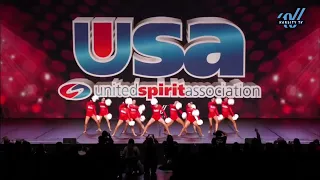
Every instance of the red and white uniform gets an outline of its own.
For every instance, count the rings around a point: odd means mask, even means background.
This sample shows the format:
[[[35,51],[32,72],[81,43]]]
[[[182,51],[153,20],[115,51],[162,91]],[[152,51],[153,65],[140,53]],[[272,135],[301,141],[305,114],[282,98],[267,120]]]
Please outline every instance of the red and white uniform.
[[[208,105],[209,115],[208,113],[208,118],[213,118],[220,115],[219,114],[219,113],[216,106],[216,102],[209,102]]]
[[[108,108],[106,104],[104,103],[106,102],[99,102],[100,111],[99,116],[101,116],[102,117],[107,115],[108,114],[109,114]]]
[[[193,110],[196,110],[190,107],[188,107],[186,108],[187,118],[186,119],[191,123],[192,123],[197,120],[195,118],[192,114]]]
[[[163,113],[166,118],[167,116],[165,112],[164,112],[161,105],[152,105],[152,111],[153,115],[152,113],[152,118],[156,120],[157,121],[161,119],[161,117]]]
[[[182,113],[182,111],[181,110],[177,110],[174,104],[170,104],[169,106],[170,110],[170,118],[174,121],[178,119],[179,118],[178,111],[181,115]]]
[[[229,102],[223,101],[222,104],[222,114],[224,118],[228,118],[228,116],[234,116],[234,114],[232,108],[228,103]]]
[[[119,119],[124,121],[128,121],[131,120],[129,108],[126,107],[126,104],[121,104],[119,107]]]
[[[88,103],[87,101],[86,108],[86,116],[87,116],[91,117],[96,115],[96,111],[95,104],[93,101],[89,101]]]
[[[139,112],[139,107],[136,105],[129,105],[130,115],[130,116],[132,119],[136,119],[141,117],[141,114]]]

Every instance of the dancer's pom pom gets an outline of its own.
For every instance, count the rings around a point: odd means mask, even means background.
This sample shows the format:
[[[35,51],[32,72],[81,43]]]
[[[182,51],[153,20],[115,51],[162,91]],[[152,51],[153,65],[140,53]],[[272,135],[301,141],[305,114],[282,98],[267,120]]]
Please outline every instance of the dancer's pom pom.
[[[132,104],[132,99],[130,98],[126,98],[125,100],[125,104],[130,105]]]
[[[95,96],[91,96],[93,97],[91,98],[93,102],[95,102],[100,98],[98,96],[94,95]]]
[[[155,105],[158,104],[158,100],[156,98],[152,98],[151,103],[151,105]]]
[[[228,104],[230,105],[234,105],[235,102],[234,99],[228,99]]]
[[[221,104],[222,103],[222,99],[220,98],[216,98],[215,102],[217,103],[215,104]]]
[[[129,124],[129,126],[134,126],[135,125],[135,121],[130,121]]]
[[[142,115],[140,118],[140,121],[143,122],[146,120],[145,116]]]
[[[182,116],[183,119],[186,119],[187,115],[186,111],[185,113],[184,111],[181,116]]]
[[[178,110],[182,108],[182,104],[179,102],[177,102],[176,105],[176,109],[178,109]]]
[[[107,119],[110,120],[112,119],[112,114],[110,113],[108,114],[107,115]]]
[[[165,123],[168,123],[166,124],[171,123],[172,119],[170,118],[166,118],[165,121]]]
[[[239,117],[239,116],[240,115],[236,114],[231,118],[236,121]]]
[[[193,116],[199,116],[200,113],[199,110],[195,109],[197,110],[193,110],[192,113]]]
[[[200,127],[203,123],[203,120],[199,119],[198,121],[197,119],[197,123]]]
[[[107,99],[105,102],[106,105],[109,106],[113,103],[112,102],[111,99]]]
[[[139,106],[138,110],[141,115],[145,110],[146,106],[145,108],[145,104],[144,106],[143,104]]]

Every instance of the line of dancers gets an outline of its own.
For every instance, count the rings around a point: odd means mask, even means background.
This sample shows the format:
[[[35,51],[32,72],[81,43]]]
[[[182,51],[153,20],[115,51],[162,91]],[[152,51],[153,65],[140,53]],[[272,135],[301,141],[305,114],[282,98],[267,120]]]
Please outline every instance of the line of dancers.
[[[187,132],[187,128],[192,125],[195,132],[201,137],[203,136],[202,130],[200,126],[204,123],[199,117],[200,113],[195,104],[191,102],[186,105],[185,113],[182,110],[182,103],[176,101],[168,106],[170,110],[170,114],[168,117],[165,111],[167,105],[162,106],[155,97],[151,101],[152,116],[145,127],[143,123],[146,119],[143,113],[146,109],[145,105],[137,105],[135,100],[128,98],[119,105],[119,118],[112,135],[115,136],[120,126],[125,122],[125,127],[122,133],[126,133],[129,126],[134,136],[137,136],[134,129],[135,124],[138,124],[141,136],[145,135],[152,124],[156,122],[160,123],[164,128],[164,133],[171,135],[169,127],[175,122],[181,124],[182,128],[178,136],[180,136]],[[236,132],[239,132],[237,126],[236,121],[239,117],[239,115],[234,113],[231,106],[234,105],[234,99],[224,98],[224,100],[217,98],[212,98],[208,104],[208,108],[209,112],[208,117],[210,126],[208,133],[213,133],[213,120],[215,123],[214,131],[218,131],[219,124],[223,119],[227,119],[231,121]],[[98,102],[100,111],[97,115],[95,103],[99,100],[99,96],[93,96],[90,101],[86,105],[86,114],[83,134],[87,132],[87,126],[91,117],[96,123],[98,128],[97,131],[102,131],[100,127],[102,119],[106,120],[110,132],[112,131],[110,121],[112,119],[112,115],[109,111],[108,107],[112,105],[112,100],[103,98]],[[222,109],[221,115],[218,111],[217,105],[221,105]]]

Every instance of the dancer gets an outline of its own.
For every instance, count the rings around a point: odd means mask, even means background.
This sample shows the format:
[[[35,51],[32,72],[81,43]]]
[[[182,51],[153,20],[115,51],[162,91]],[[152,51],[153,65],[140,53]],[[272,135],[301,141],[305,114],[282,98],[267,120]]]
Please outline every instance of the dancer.
[[[108,127],[110,132],[112,131],[111,128],[110,121],[112,118],[112,114],[109,113],[108,106],[110,106],[112,102],[110,99],[108,99],[102,98],[100,102],[99,101],[100,112],[98,116],[97,115],[97,120],[101,121],[100,122],[100,124],[103,117],[107,122]]]
[[[223,102],[222,103],[222,119],[226,119],[225,118],[229,119],[232,123],[236,132],[239,132],[237,128],[236,120],[240,117],[239,116],[238,114],[234,114],[233,109],[232,111],[231,105],[235,104],[234,103],[234,100],[232,99],[225,98]]]
[[[196,109],[196,106],[192,103],[194,102],[191,102],[187,104],[186,110],[190,109],[189,108],[189,106],[193,108],[194,109]],[[185,112],[183,113],[182,114],[182,118],[185,120],[184,125],[185,125],[187,121],[186,117],[187,119],[187,113]],[[195,133],[197,133],[196,126],[193,125],[193,129]],[[185,131],[187,132],[187,128]]]
[[[112,135],[113,136],[115,136],[116,132],[117,132],[119,127],[125,122],[125,123],[130,125],[131,130],[134,136],[137,136],[134,130],[134,122],[131,118],[130,115],[130,111],[126,104],[124,103],[122,103],[119,107],[119,119],[117,124]]]
[[[101,131],[99,120],[97,120],[96,115],[96,110],[94,102],[95,102],[100,98],[94,95],[90,101],[88,103],[87,101],[86,108],[86,113],[84,127],[84,132],[82,133],[86,133],[87,131],[88,121],[89,123],[90,118],[92,118],[96,123],[98,128],[97,131],[101,132],[102,130]]]
[[[170,104],[169,106],[170,110],[170,118],[168,118],[165,120],[167,124],[168,128],[169,127],[175,122],[177,122],[182,125],[182,129],[183,128],[185,124],[181,118],[179,117],[178,112],[181,114],[182,114],[181,107],[182,109],[182,105],[179,101],[175,101],[174,104]],[[187,133],[187,130],[185,130],[185,133]],[[166,133],[167,133],[165,129],[164,131]],[[167,122],[168,120],[168,124]]]
[[[144,128],[144,126],[142,122],[143,121],[141,115],[142,111],[140,114],[139,108],[142,109],[139,107],[144,107],[144,105],[138,106],[136,104],[136,100],[132,100],[132,104],[129,105],[130,115],[130,116],[132,119],[133,120],[139,124],[139,131],[140,133],[143,132]],[[128,126],[128,125],[127,123],[122,133],[126,133]]]
[[[145,128],[142,134],[141,135],[142,137],[146,133],[148,129],[153,123],[157,121],[158,122],[162,124],[166,130],[166,131],[170,136],[170,132],[168,127],[164,120],[161,116],[162,116],[163,113],[166,118],[166,114],[163,110],[161,105],[159,104],[157,99],[153,98],[151,101],[152,109],[153,113],[151,118],[145,127]]]
[[[216,104],[217,105],[222,103],[222,99],[220,98],[212,98],[210,102],[208,104],[208,108],[209,112],[208,117],[210,126],[209,129],[208,133],[212,133],[213,126],[213,122],[212,122],[214,119],[215,123],[215,133],[218,129],[219,121],[223,120],[222,119],[218,112]]]
[[[199,110],[197,110],[195,105],[191,103],[188,103],[187,106],[186,113],[187,115],[185,124],[183,128],[178,136],[181,136],[184,131],[185,133],[185,129],[187,129],[191,123],[192,124],[193,124],[196,129],[196,131],[199,135],[201,137],[203,136],[202,131],[202,130],[199,125],[202,125],[203,121],[199,119]]]

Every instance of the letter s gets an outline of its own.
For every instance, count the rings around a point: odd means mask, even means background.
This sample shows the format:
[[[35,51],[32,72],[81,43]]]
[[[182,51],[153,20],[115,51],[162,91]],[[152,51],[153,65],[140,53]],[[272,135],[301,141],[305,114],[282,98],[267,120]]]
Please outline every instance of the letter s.
[[[185,70],[190,76],[201,79],[209,78],[218,74],[218,77],[224,77],[228,78],[243,77],[245,76],[245,38],[241,29],[226,19],[214,17],[206,17],[202,18],[196,18],[188,21],[188,38],[187,36],[188,43],[186,47],[184,64]]]
[[[109,77],[114,76],[122,72],[126,68],[130,61],[132,54],[132,40],[131,35],[133,20],[133,18],[112,18],[98,18],[78,17],[73,22],[73,45],[75,60],[82,71],[89,75],[97,77]],[[92,38],[91,35],[91,28],[92,30]]]
[[[163,17],[154,17],[156,18],[151,18],[141,21],[137,26],[134,31],[133,40],[133,47],[135,51],[133,58],[133,74],[137,76],[148,78],[162,78],[169,77],[181,71],[183,67],[183,61],[184,57],[183,48],[179,43],[179,41],[182,41],[182,24],[181,20],[173,18]]]

